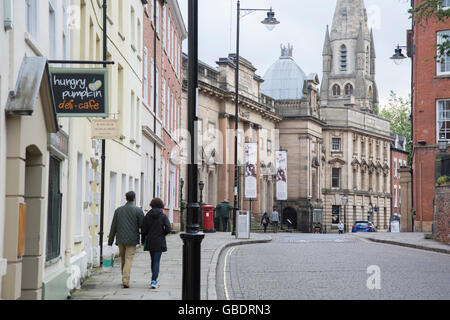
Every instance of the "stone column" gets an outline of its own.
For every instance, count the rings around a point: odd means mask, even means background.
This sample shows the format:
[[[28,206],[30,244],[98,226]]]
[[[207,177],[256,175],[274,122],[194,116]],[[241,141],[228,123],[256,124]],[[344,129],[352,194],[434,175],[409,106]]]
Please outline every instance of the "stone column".
[[[229,164],[230,158],[229,154],[231,149],[230,138],[227,134],[228,127],[229,115],[227,114],[220,114],[219,119],[219,130],[221,134],[222,141],[219,145],[219,149],[221,160],[221,164],[219,164],[218,172],[217,187],[217,197],[216,202],[221,203],[225,199],[231,201],[231,197],[229,193]]]

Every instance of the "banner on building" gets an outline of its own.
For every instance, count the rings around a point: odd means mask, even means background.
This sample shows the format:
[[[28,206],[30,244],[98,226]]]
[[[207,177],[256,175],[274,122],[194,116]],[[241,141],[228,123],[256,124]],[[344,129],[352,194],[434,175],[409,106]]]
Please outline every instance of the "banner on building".
[[[51,85],[52,87],[57,116],[60,117],[107,117],[109,112],[108,101],[108,69],[64,68],[49,68]]]
[[[276,179],[276,199],[280,201],[283,201],[288,200],[287,187],[287,151],[277,151],[276,154],[276,166],[277,170]]]
[[[245,143],[245,198],[250,199],[257,199],[257,143]]]

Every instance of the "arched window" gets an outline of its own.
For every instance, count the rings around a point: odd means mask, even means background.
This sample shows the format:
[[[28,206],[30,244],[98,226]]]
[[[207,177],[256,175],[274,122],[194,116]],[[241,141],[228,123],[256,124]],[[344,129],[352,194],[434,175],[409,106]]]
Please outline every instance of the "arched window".
[[[369,46],[367,46],[366,51],[366,73],[370,74],[370,55],[369,48],[370,50]]]
[[[342,45],[341,47],[340,54],[341,60],[340,58],[341,66],[341,71],[347,71],[347,50],[345,45]]]
[[[369,86],[369,88],[368,93],[370,98],[374,97],[373,96],[373,91],[372,86]]]
[[[345,94],[346,96],[350,96],[353,95],[353,86],[349,83],[345,85]]]
[[[336,85],[333,85],[332,90],[333,92],[333,96],[340,96],[341,92],[341,89],[339,85],[338,84],[334,84]]]

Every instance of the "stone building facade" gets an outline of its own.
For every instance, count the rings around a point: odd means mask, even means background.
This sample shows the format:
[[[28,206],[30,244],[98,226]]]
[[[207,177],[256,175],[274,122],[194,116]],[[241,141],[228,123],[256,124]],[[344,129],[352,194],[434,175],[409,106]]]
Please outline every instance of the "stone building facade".
[[[234,172],[235,86],[235,55],[231,53],[228,57],[220,58],[215,68],[199,61],[199,106],[197,127],[199,134],[199,182],[203,181],[205,185],[202,193],[203,197],[203,203],[214,206],[226,199],[233,205]],[[244,162],[244,142],[256,142],[258,146],[257,160],[259,164],[257,170],[257,198],[252,203],[252,214],[257,215],[272,209],[275,189],[275,151],[278,145],[278,136],[274,127],[282,119],[275,111],[273,102],[264,98],[261,94],[260,85],[263,79],[255,73],[256,69],[250,62],[240,57],[240,103],[238,145],[238,165],[242,166]],[[250,210],[250,202],[244,198],[244,168],[240,166],[239,183],[239,209]],[[188,56],[183,55],[183,108],[187,110],[187,62]],[[187,135],[181,135],[180,142],[182,149],[182,161],[187,153]],[[187,120],[186,115],[182,113],[182,128],[187,129]],[[182,177],[187,181],[187,166],[182,166]],[[187,188],[186,183],[182,194],[187,195]]]
[[[326,31],[323,53],[323,76],[319,95],[317,88],[319,84],[318,77],[314,74],[307,76],[295,66],[284,68],[292,53],[292,47],[282,48],[281,62],[275,63],[281,71],[276,73],[269,69],[264,77],[263,92],[275,100],[276,110],[284,118],[278,125],[280,132],[280,144],[284,149],[288,149],[288,200],[283,210],[283,215],[297,213],[297,229],[310,232],[313,222],[321,222],[325,230],[330,231],[335,229],[341,220],[349,232],[354,221],[370,219],[381,230],[387,229],[391,210],[390,167],[390,125],[389,121],[377,116],[374,110],[378,103],[378,94],[375,79],[375,51],[373,35],[367,24],[367,15],[363,1],[338,0],[331,29]],[[286,87],[286,82],[288,87],[294,87],[288,93],[279,91]],[[343,195],[347,196],[347,201],[343,202]],[[291,78],[294,72],[296,81]]]
[[[391,163],[390,165],[392,170],[391,179],[391,192],[392,196],[391,209],[391,214],[401,216],[402,192],[403,192],[402,187],[400,182],[401,178],[400,168],[407,167],[408,163],[408,157],[409,153],[406,149],[406,137],[402,136],[392,133],[391,135],[394,140],[391,144],[390,148],[391,156]]]

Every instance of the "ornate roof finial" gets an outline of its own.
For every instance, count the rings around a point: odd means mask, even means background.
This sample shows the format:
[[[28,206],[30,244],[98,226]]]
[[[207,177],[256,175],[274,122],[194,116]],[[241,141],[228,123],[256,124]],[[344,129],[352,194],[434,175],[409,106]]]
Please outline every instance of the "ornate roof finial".
[[[293,47],[292,45],[288,43],[287,47],[282,44],[280,45],[281,47],[281,56],[284,57],[292,57],[293,53]]]

